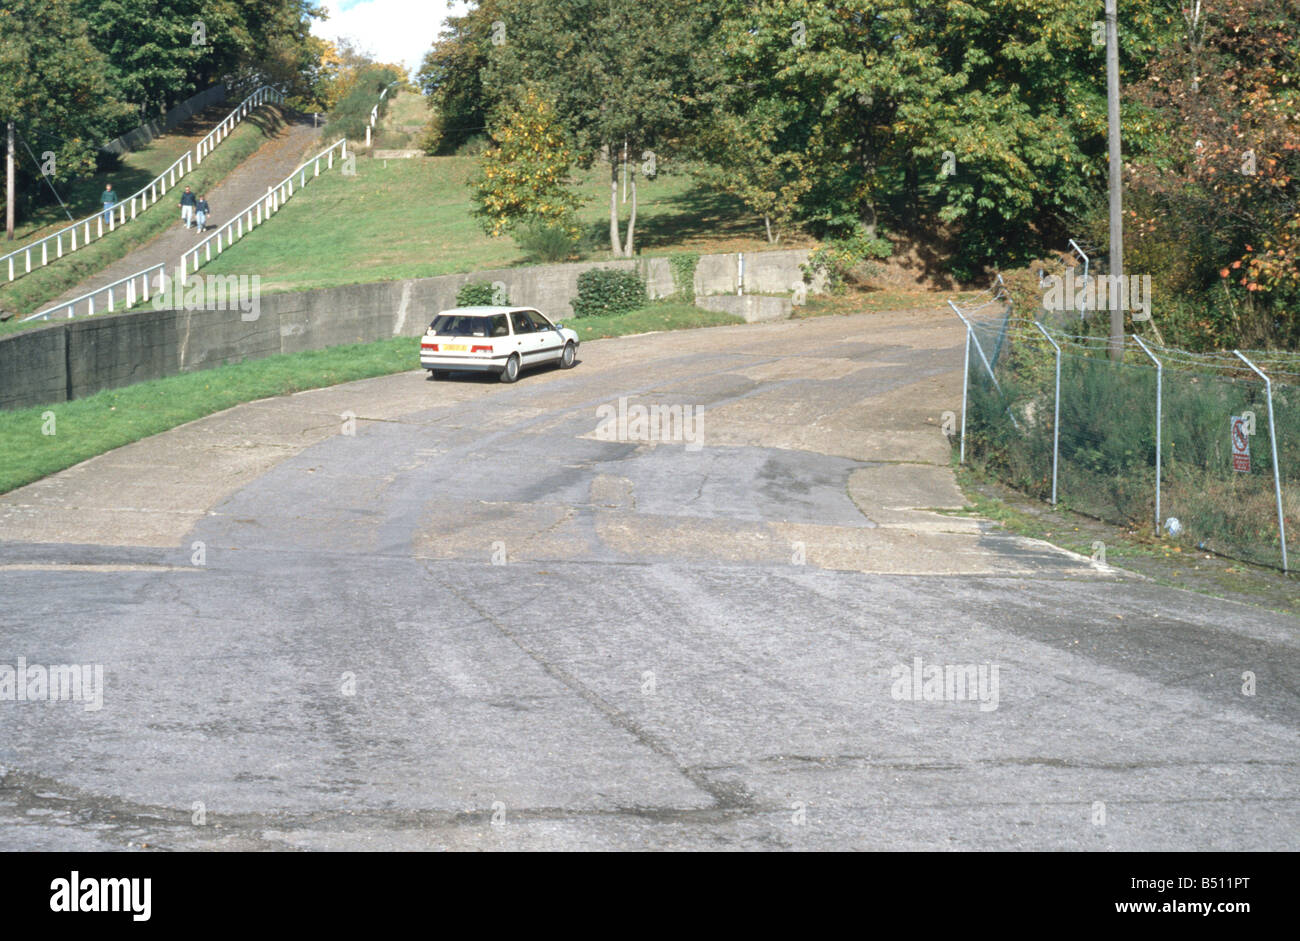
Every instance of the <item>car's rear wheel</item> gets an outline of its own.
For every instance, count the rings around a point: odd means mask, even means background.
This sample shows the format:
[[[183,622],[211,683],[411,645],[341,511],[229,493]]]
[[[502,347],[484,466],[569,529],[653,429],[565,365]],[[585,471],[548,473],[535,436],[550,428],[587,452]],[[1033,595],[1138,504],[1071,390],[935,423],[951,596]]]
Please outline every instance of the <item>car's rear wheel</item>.
[[[562,353],[560,361],[561,368],[568,369],[573,367],[576,362],[576,352],[575,345],[571,342],[567,342]]]
[[[442,370],[431,370],[429,372],[429,378],[434,381],[439,381],[447,378],[447,372]]]
[[[518,354],[512,354],[507,361],[505,366],[500,374],[500,381],[507,383],[512,383],[516,381],[519,375],[520,361]]]

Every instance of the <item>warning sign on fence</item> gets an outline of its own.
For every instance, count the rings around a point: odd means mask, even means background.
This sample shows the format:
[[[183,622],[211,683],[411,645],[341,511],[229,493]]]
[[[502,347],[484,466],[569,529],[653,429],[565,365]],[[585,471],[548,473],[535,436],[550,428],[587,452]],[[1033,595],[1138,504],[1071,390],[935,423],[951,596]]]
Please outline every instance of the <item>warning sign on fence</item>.
[[[1232,416],[1231,420],[1231,441],[1233,470],[1239,472],[1250,472],[1250,462],[1248,428],[1248,418],[1243,416]]]

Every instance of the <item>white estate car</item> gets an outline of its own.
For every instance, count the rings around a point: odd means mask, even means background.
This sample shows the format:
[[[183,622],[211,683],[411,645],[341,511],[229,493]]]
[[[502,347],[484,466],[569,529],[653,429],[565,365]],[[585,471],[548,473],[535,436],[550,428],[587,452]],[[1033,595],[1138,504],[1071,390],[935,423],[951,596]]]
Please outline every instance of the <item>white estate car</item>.
[[[421,341],[421,365],[437,380],[446,372],[459,370],[497,372],[502,382],[514,382],[522,369],[540,364],[555,363],[566,369],[575,365],[579,338],[575,331],[552,322],[535,309],[497,306],[477,306],[444,310],[434,318]]]

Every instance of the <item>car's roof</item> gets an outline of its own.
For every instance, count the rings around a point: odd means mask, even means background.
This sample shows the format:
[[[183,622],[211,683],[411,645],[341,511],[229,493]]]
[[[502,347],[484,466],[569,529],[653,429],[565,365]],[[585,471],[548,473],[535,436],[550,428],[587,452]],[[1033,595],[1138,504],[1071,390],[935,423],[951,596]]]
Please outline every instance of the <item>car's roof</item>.
[[[453,315],[462,316],[491,316],[520,311],[529,311],[536,312],[534,308],[518,306],[468,306],[441,310],[437,316]]]

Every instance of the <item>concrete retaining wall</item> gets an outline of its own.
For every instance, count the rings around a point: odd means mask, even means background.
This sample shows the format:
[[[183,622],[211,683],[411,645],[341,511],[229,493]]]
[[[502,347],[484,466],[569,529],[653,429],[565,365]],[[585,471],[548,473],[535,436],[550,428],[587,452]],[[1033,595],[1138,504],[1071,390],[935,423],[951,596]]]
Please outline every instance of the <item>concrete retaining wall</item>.
[[[579,273],[594,268],[640,269],[647,277],[647,294],[653,298],[667,297],[675,291],[667,258],[653,258],[501,269],[423,279],[344,286],[313,291],[263,296],[255,319],[245,320],[242,310],[145,310],[65,322],[0,337],[0,409],[14,409],[55,403],[138,382],[239,361],[400,336],[420,336],[436,312],[455,306],[456,292],[469,280],[504,283],[511,304],[535,307],[554,319],[570,319]],[[799,277],[806,250],[746,254],[745,283],[747,290],[786,291]],[[738,263],[736,254],[701,256],[694,284],[698,295],[735,294]]]
[[[786,319],[792,315],[793,303],[791,298],[766,295],[723,295],[703,296],[696,298],[696,305],[704,309],[727,313],[743,318],[747,323]]]

